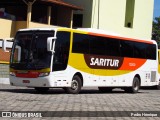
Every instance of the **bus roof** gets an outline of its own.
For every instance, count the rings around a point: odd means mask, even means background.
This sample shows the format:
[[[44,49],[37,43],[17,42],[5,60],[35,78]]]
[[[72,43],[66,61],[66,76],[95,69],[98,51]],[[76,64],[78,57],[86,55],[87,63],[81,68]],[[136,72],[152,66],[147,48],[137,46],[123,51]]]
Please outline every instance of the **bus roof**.
[[[47,27],[39,28],[41,27],[37,28],[33,28],[21,29],[17,30],[20,31],[28,31],[41,30],[47,30],[45,31],[50,30],[56,30],[61,27]]]
[[[127,40],[131,41],[146,42],[144,43],[156,44],[156,41],[155,40],[151,40],[143,39],[135,38],[125,37],[117,33],[115,33],[111,31],[107,31],[98,29],[90,28],[80,28],[74,29],[65,27],[53,26],[55,27],[51,27],[35,28],[21,29],[18,31],[29,31],[40,30],[49,31],[53,30],[55,31],[60,30],[64,31],[62,30],[72,31],[72,30],[76,32],[84,32],[90,35],[100,36],[105,37],[115,38]]]

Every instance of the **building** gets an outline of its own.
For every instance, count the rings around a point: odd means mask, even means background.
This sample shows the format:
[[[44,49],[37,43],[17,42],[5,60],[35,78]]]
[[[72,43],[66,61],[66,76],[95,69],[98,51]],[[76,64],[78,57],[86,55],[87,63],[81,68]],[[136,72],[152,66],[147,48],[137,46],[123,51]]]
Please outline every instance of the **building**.
[[[7,45],[7,51],[9,52],[4,52],[2,49],[4,39],[7,40],[14,37],[18,29],[28,28],[39,27],[46,27],[59,26],[72,27],[73,10],[82,10],[82,8],[72,4],[65,2],[62,0],[0,0],[0,83],[6,83],[7,80],[8,82],[9,68],[9,64],[8,66],[10,56],[11,44],[8,40]]]
[[[152,27],[153,12],[154,0],[0,0],[0,39],[10,38],[14,37],[17,30],[23,28],[44,27],[59,26],[72,27],[72,23],[73,23],[73,27],[96,28],[104,30],[110,32],[122,35],[122,36],[138,38],[143,39],[151,39]],[[1,71],[0,78],[6,78],[8,74],[8,66],[1,63],[9,63],[9,53],[3,53],[2,49],[2,45],[0,45],[0,67]],[[3,73],[6,69],[5,77]],[[73,22],[72,21],[73,18]]]
[[[9,50],[10,51],[12,46],[12,42],[10,41],[5,41],[6,42],[7,42],[6,48],[7,46],[7,52],[5,52],[2,50],[3,42],[5,42],[1,40],[0,41],[0,85],[1,83],[4,84],[8,84],[9,82],[8,77],[9,79],[9,63],[8,65],[9,62],[10,54]]]
[[[73,21],[74,19],[74,27],[79,27],[96,28],[112,32],[119,34],[123,36],[130,37],[145,39],[151,39],[152,27],[153,12],[154,0],[65,0],[63,1],[68,2],[82,7],[85,9],[82,11],[75,11]],[[78,23],[75,21],[79,21]]]
[[[26,28],[41,27],[60,26],[70,27],[72,22],[72,16],[73,10],[81,10],[83,9],[75,5],[67,3],[62,0],[0,0],[0,39],[9,38],[14,37],[17,30],[19,29]]]
[[[73,11],[76,10],[82,10],[82,8],[72,4],[65,2],[62,0],[0,0],[0,42],[1,40],[10,38],[9,39],[14,37],[18,29],[28,28],[39,27],[44,27],[59,26],[72,27],[72,19]],[[1,45],[0,46],[0,63],[5,62],[9,62],[9,58],[10,54],[8,53],[4,53],[2,49],[2,45]],[[1,44],[3,43],[1,42],[0,43]]]

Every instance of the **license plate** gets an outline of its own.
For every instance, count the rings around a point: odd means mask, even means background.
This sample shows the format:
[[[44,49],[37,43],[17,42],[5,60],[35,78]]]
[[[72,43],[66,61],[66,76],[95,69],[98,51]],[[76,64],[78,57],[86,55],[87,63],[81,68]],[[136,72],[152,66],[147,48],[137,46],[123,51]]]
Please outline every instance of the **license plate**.
[[[23,83],[30,83],[30,80],[23,80]]]

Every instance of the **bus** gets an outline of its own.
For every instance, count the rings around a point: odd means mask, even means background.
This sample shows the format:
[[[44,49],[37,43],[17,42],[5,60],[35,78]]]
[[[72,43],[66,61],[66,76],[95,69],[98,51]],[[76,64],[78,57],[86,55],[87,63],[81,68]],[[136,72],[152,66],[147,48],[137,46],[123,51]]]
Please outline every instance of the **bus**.
[[[160,49],[158,49],[158,78],[160,82]],[[160,83],[159,81],[159,85],[154,86],[154,88],[160,90]]]
[[[17,32],[14,41],[12,48],[10,60],[10,84],[13,86],[18,86],[31,87],[38,91],[43,92],[47,91],[51,88],[63,88],[67,93],[74,94],[78,94],[81,90],[82,87],[98,87],[99,91],[104,92],[109,92],[116,88],[120,88],[130,93],[137,93],[140,87],[147,86],[159,86],[158,71],[158,51],[156,42],[151,40],[145,40],[141,39],[129,38],[114,34],[105,32],[101,30],[91,29],[75,29],[67,28],[55,27],[53,28],[44,28],[22,29]]]

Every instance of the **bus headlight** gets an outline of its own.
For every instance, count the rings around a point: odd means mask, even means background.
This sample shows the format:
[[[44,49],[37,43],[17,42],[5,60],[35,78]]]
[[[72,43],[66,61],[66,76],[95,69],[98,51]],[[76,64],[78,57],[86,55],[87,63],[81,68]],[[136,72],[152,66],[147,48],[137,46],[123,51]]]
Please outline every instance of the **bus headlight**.
[[[10,72],[11,77],[12,76],[16,76],[16,73],[14,72]]]
[[[40,77],[48,76],[49,74],[49,72],[43,72],[45,73],[40,73],[39,76]]]

